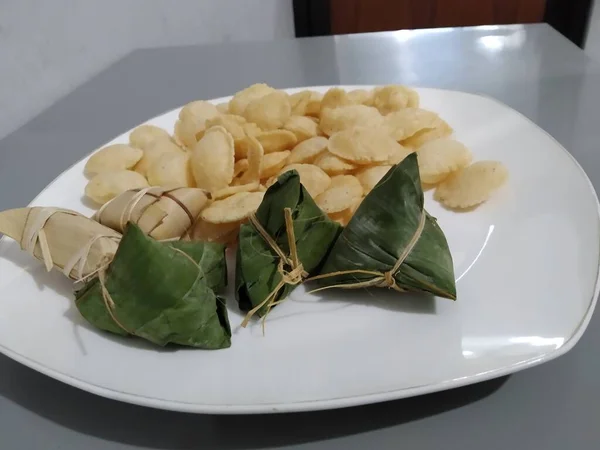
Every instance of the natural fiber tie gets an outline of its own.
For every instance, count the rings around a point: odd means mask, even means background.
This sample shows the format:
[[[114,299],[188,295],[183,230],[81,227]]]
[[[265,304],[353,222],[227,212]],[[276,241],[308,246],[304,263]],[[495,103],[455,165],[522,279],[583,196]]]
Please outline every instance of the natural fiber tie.
[[[28,252],[35,257],[35,248],[39,244],[43,262],[48,272],[54,267],[54,263],[51,250],[44,227],[54,214],[63,214],[75,216],[80,216],[80,214],[72,211],[57,208],[43,207],[31,209],[26,221],[21,242],[22,249]],[[120,237],[102,234],[98,234],[92,236],[78,251],[73,253],[62,269],[62,272],[69,278],[74,268],[77,268],[76,279],[80,280],[83,279],[83,273],[92,247],[95,242],[102,238],[107,238],[119,241]],[[87,277],[94,274],[89,274]]]
[[[400,254],[393,267],[388,271],[384,272],[364,270],[354,270],[333,272],[312,277],[307,281],[330,278],[335,276],[356,274],[371,275],[375,276],[375,278],[365,281],[353,283],[332,285],[310,291],[317,292],[336,287],[348,289],[364,288],[369,287],[387,287],[400,292],[406,291],[398,285],[395,278],[396,274],[406,259],[410,254],[420,238],[423,232],[426,220],[426,212],[423,210],[416,230],[401,254]]]
[[[132,190],[132,196],[124,206],[120,214],[118,222],[119,230],[125,230],[128,222],[133,222],[137,224],[146,211],[164,198],[174,202],[185,214],[189,221],[189,226],[187,232],[195,220],[195,217],[185,204],[176,197],[173,193],[184,188],[179,188],[165,189],[161,187],[154,186]],[[153,211],[153,217],[156,222],[154,228],[145,230],[146,234],[152,235],[155,229],[162,225],[169,214],[164,208],[160,208],[161,216],[157,215],[158,210]],[[103,215],[107,209],[111,207],[112,203],[118,200],[120,197],[115,197],[100,208],[94,216],[98,222],[103,223]],[[146,196],[153,197],[153,200],[149,203],[144,204],[143,208],[136,211],[140,203]],[[138,219],[133,221],[135,212]]]
[[[152,187],[141,188],[134,191],[136,192],[122,210],[118,225],[122,231],[131,219],[134,210],[139,203],[146,195],[150,195],[156,199],[155,201],[159,200],[164,191],[162,188],[154,186]],[[98,222],[102,223],[102,215],[107,208],[109,208],[118,197],[115,197],[106,203],[96,212],[94,216]],[[145,209],[146,209],[151,205],[147,205]]]
[[[126,333],[131,335],[135,335],[135,332],[125,327],[118,319],[116,315],[116,306],[106,286],[106,267],[102,267],[97,274],[101,290],[103,301],[107,311],[114,323]]]
[[[114,323],[126,333],[132,335],[136,335],[135,331],[129,329],[123,325],[116,315],[116,305],[106,285],[106,271],[113,258],[109,258],[106,263],[101,266],[96,275],[97,275],[101,290],[102,298],[107,311]],[[199,272],[203,272],[202,267],[191,256],[179,249],[172,247],[172,250],[176,253],[186,258],[198,268]]]
[[[293,223],[292,212],[290,208],[284,208],[284,214],[286,231],[290,255],[286,255],[271,236],[267,232],[253,213],[249,218],[250,222],[273,251],[275,252],[279,259],[277,266],[277,270],[281,277],[280,281],[267,297],[258,305],[248,312],[241,326],[246,327],[252,316],[262,308],[267,306],[267,310],[263,317],[263,334],[265,320],[272,307],[286,299],[275,300],[281,289],[288,285],[294,286],[302,283],[308,277],[308,273],[304,269],[299,259],[297,251],[295,235]]]

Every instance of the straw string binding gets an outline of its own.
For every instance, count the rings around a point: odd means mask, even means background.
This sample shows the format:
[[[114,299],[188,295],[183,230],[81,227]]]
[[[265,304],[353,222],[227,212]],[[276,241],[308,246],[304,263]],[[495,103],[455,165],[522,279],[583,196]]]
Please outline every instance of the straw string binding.
[[[262,328],[264,333],[266,318],[272,307],[286,299],[275,300],[280,291],[287,285],[294,286],[300,284],[308,277],[308,273],[304,269],[302,264],[299,259],[297,250],[295,234],[293,224],[292,212],[290,208],[284,208],[284,214],[286,231],[289,249],[289,255],[286,255],[275,241],[263,227],[254,214],[249,217],[250,222],[273,251],[275,252],[279,259],[277,266],[277,270],[281,277],[281,279],[275,287],[263,301],[248,312],[241,325],[242,327],[246,327],[253,315],[266,306],[267,310],[262,319]]]
[[[426,212],[423,210],[416,230],[408,243],[399,256],[394,265],[390,270],[385,272],[365,270],[358,270],[338,271],[311,277],[306,281],[324,279],[342,275],[354,275],[361,274],[374,276],[375,278],[366,281],[362,281],[354,283],[338,284],[319,288],[311,291],[311,293],[333,288],[354,289],[372,287],[385,287],[393,289],[399,292],[406,291],[396,283],[395,276],[396,274],[419,240],[423,232],[426,221]]]

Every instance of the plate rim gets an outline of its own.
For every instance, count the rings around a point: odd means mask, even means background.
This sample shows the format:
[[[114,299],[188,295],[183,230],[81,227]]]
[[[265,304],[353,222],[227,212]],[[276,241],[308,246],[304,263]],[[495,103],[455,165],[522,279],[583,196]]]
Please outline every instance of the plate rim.
[[[257,414],[314,411],[350,407],[394,400],[441,391],[477,383],[514,373],[548,362],[569,352],[580,340],[587,328],[595,309],[600,291],[600,255],[599,253],[594,292],[584,315],[573,332],[560,347],[538,356],[505,366],[478,373],[436,383],[431,383],[386,391],[377,393],[364,394],[319,400],[311,400],[280,403],[260,403],[248,405],[230,404],[201,404],[193,402],[166,400],[143,395],[132,394],[99,386],[46,366],[5,346],[0,341],[0,353],[25,366],[49,377],[87,392],[107,398],[132,404],[159,409],[181,412],[205,414]],[[430,87],[414,86],[416,90],[421,90],[456,93],[485,99],[510,110],[541,131],[555,143],[570,159],[586,182],[596,202],[597,232],[600,236],[600,203],[597,192],[587,174],[573,155],[557,140],[548,132],[522,113],[497,99],[485,94]],[[383,85],[374,84],[354,85],[328,85],[280,88],[288,93],[306,89],[322,91],[334,87],[349,89],[371,88]],[[66,168],[44,187],[27,206],[31,206],[67,172],[87,158],[98,149],[93,150]],[[128,134],[137,127],[174,111],[181,109],[183,105],[163,112],[152,117],[123,132],[117,136]],[[218,103],[226,101],[232,96],[225,96],[207,100],[211,103]],[[97,148],[101,148],[117,138],[113,138]],[[1,241],[5,236],[0,236]]]

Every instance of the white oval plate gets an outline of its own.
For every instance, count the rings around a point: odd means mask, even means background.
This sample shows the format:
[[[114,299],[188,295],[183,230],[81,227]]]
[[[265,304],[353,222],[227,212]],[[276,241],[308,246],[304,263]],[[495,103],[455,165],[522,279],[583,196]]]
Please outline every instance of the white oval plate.
[[[367,291],[333,291],[309,296],[301,286],[269,316],[264,338],[258,325],[243,330],[235,327],[243,320],[230,291],[228,301],[231,322],[235,329],[231,349],[213,351],[173,348],[159,349],[139,340],[114,337],[91,328],[72,305],[71,283],[58,272],[46,273],[41,264],[20,251],[17,244],[7,239],[0,240],[0,351],[13,359],[68,384],[110,398],[159,408],[202,413],[255,413],[327,409],[389,400],[455,387],[511,373],[555,358],[573,347],[584,332],[594,309],[598,291],[599,247],[599,207],[594,189],[580,166],[553,138],[519,113],[494,100],[471,94],[433,89],[419,89],[423,106],[438,112],[455,128],[457,138],[472,150],[477,160],[500,159],[510,170],[510,182],[487,203],[470,213],[454,213],[441,208],[426,192],[426,206],[444,229],[453,255],[457,280],[458,301],[400,296],[384,289]],[[92,214],[82,201],[84,160],[79,162],[57,178],[32,204],[64,207]],[[179,110],[173,110],[148,122],[172,131]],[[128,142],[127,132],[109,143]]]

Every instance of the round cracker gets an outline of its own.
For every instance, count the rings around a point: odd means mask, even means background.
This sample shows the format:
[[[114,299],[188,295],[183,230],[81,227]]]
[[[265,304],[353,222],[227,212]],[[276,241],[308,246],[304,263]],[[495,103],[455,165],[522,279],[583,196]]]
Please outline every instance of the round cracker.
[[[264,150],[260,142],[254,136],[247,136],[245,139],[247,143],[247,157],[248,167],[244,174],[240,177],[239,182],[243,184],[244,183],[259,182],[263,166],[264,156]]]
[[[375,89],[373,96],[373,106],[377,108],[383,116],[390,113],[404,108],[418,106],[418,95],[412,89],[399,85],[389,85]],[[415,98],[417,104],[415,106]]]
[[[227,115],[222,115],[209,119],[205,121],[206,130],[214,126],[221,126],[227,130],[230,133],[234,140],[242,139],[245,138],[246,134],[242,126],[245,121],[243,117],[239,116],[226,114]]]
[[[256,123],[262,130],[274,130],[282,127],[289,118],[291,114],[291,105],[288,95],[282,91],[275,91],[266,95],[251,101],[244,111],[243,116],[250,122]]]
[[[400,144],[390,137],[386,130],[382,128],[356,127],[338,132],[331,136],[329,140],[328,149],[331,153],[341,158],[356,164],[366,165],[376,163],[382,163],[387,162],[392,155],[399,151]]]
[[[470,208],[486,201],[494,191],[501,187],[508,180],[508,172],[506,168],[502,163],[495,161],[478,161],[470,166],[462,169],[448,177],[437,186],[434,196],[434,198],[450,208]]]
[[[190,154],[186,152],[168,152],[161,155],[150,167],[147,173],[148,182],[152,186],[158,186],[174,188],[177,187],[195,187],[194,177],[191,170],[190,159]]]
[[[330,175],[334,175],[343,174],[354,170],[358,167],[356,165],[342,159],[328,151],[324,151],[315,159],[314,164]]]
[[[392,167],[391,165],[383,165],[381,166],[373,166],[364,168],[358,171],[355,175],[361,184],[363,188],[365,194],[371,191]]]
[[[247,122],[242,125],[242,127],[244,131],[247,136],[253,136],[255,137],[262,133],[262,131],[260,127],[256,124],[255,123]]]
[[[338,223],[342,226],[345,227],[349,222],[352,217],[352,213],[351,215],[350,210],[349,208],[342,211],[333,213],[329,213],[328,216],[330,219]]]
[[[240,159],[247,158],[248,146],[248,141],[245,137],[256,137],[264,132],[254,123],[245,123],[241,125],[244,132],[246,136],[242,139],[238,139],[234,141],[235,145],[235,158]]]
[[[310,138],[317,136],[319,133],[319,127],[315,121],[308,117],[304,116],[291,116],[286,122],[283,127],[286,130],[290,131],[295,135],[297,142],[301,142]]]
[[[288,164],[305,163],[311,163],[323,152],[327,149],[328,139],[321,136],[317,136],[298,143],[292,150],[288,160]]]
[[[160,138],[151,142],[143,151],[143,155],[139,162],[135,166],[133,170],[145,176],[150,168],[158,158],[165,153],[185,153],[179,146],[169,139]]]
[[[144,149],[153,141],[160,138],[165,139],[170,139],[169,133],[165,130],[159,127],[152,125],[147,124],[136,127],[130,134],[129,139],[130,145],[137,148]]]
[[[110,172],[102,172],[93,177],[85,187],[85,195],[101,206],[127,190],[149,187],[146,178],[137,172],[125,170]]]
[[[402,161],[409,155],[415,151],[412,148],[403,146],[399,144],[398,148],[394,152],[388,159],[387,164],[390,165],[394,165],[398,164]]]
[[[245,110],[249,103],[256,99],[260,98],[275,91],[275,89],[263,83],[252,85],[236,93],[230,101],[228,107],[229,113],[239,115],[243,115]]]
[[[215,106],[220,113],[223,114],[228,114],[229,112],[229,106],[228,102],[224,102],[226,103],[221,103],[215,104]]]
[[[348,92],[348,96],[354,104],[360,104],[370,106],[372,106],[374,93],[372,90],[361,89],[357,89]]]
[[[306,104],[304,115],[312,117],[317,117],[320,115],[321,107],[321,103],[324,95],[316,91],[310,91],[310,96]]]
[[[209,206],[202,211],[200,216],[204,221],[215,224],[236,222],[247,218],[257,210],[264,196],[263,192],[240,192],[226,198],[212,202]]]
[[[306,113],[306,107],[309,101],[311,96],[311,92],[307,90],[303,90],[295,93],[289,96],[291,108],[291,115],[304,116]]]
[[[363,193],[363,189],[358,179],[351,175],[339,175],[332,178],[330,186],[327,190],[315,198],[316,203],[325,213],[336,213],[352,207],[358,200],[362,198]]]
[[[326,92],[321,100],[320,105],[320,113],[322,114],[325,109],[330,108],[336,108],[353,104],[353,101],[349,98],[347,93],[344,89],[335,87],[330,89]]]
[[[269,178],[277,174],[285,165],[288,158],[290,154],[290,151],[284,151],[280,152],[271,153],[264,155],[262,168],[260,178],[262,179]]]
[[[412,136],[401,141],[401,144],[405,146],[410,147],[417,150],[428,141],[450,136],[453,132],[453,130],[448,123],[447,123],[442,119],[438,117],[433,128],[424,129],[419,131]]]
[[[234,167],[234,178],[246,171],[247,171],[249,167],[249,163],[247,158],[243,159],[241,159],[235,162]]]
[[[461,143],[455,140],[449,139],[437,139],[426,143],[421,147],[417,153],[421,181],[426,184],[435,184],[441,181],[451,173],[469,165],[472,159],[471,152]]]
[[[202,138],[195,146],[192,152],[191,159],[192,170],[197,187],[213,192],[226,187],[233,181],[235,157],[234,142],[232,137],[224,127],[217,126],[208,129]]]
[[[262,132],[256,136],[256,138],[263,148],[265,154],[277,152],[291,149],[297,144],[297,138],[291,131],[285,130],[273,130]]]
[[[395,111],[387,115],[384,120],[385,125],[390,131],[390,133],[395,140],[401,141],[410,137],[422,130],[435,128],[438,124],[439,116],[435,113],[428,110],[417,108],[405,108],[398,111]]]
[[[87,174],[95,174],[106,171],[126,170],[132,168],[142,159],[144,152],[139,148],[124,144],[113,144],[100,149],[89,158],[83,171]]]
[[[405,86],[406,91],[407,89],[408,98],[408,102],[407,107],[410,108],[419,108],[420,104],[420,97],[419,95],[415,90]]]
[[[196,119],[191,119],[187,118],[177,120],[174,130],[176,141],[181,142],[186,149],[192,149],[197,142],[198,141],[197,134],[203,135],[205,128],[205,121],[201,121]]]
[[[187,144],[186,146],[185,140],[187,140],[186,135],[187,131],[183,122],[180,118],[175,122],[174,127],[173,140],[176,144],[184,149],[188,149]]]
[[[187,103],[181,110],[179,114],[179,119],[175,125],[175,132],[177,139],[185,145],[188,149],[192,149],[198,140],[200,139],[206,128],[206,121],[220,115],[220,113],[213,104],[202,100]]]
[[[339,223],[343,226],[346,226],[350,221],[364,198],[365,197],[359,197],[354,203],[351,207],[339,212],[333,213],[328,214],[329,218]]]
[[[331,183],[331,179],[323,170],[316,166],[311,164],[292,164],[283,168],[278,175],[291,170],[296,170],[300,177],[300,181],[310,195],[314,198],[328,189]]]
[[[319,92],[307,90],[303,90],[289,96],[293,115],[304,116],[318,116],[320,112],[320,105],[323,95]]]
[[[219,116],[220,112],[215,105],[209,102],[201,100],[196,100],[184,105],[179,114],[179,119],[184,120],[191,120],[196,121],[203,126],[206,120]]]
[[[217,200],[228,197],[241,192],[251,192],[258,191],[260,185],[258,181],[246,184],[241,184],[227,187],[213,193],[211,196],[213,200]]]
[[[319,126],[325,135],[330,136],[337,132],[358,126],[365,127],[376,128],[382,126],[384,121],[383,117],[376,108],[363,105],[348,105],[333,109],[329,108],[322,111]]]

